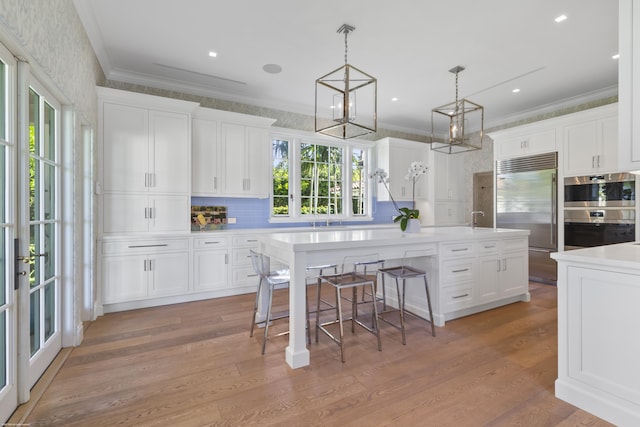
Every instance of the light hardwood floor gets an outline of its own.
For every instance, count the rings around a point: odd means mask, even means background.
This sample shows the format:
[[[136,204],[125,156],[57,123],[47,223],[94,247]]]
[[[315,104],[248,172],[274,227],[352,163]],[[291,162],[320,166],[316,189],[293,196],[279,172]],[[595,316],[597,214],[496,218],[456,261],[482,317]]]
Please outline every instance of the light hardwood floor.
[[[134,426],[266,425],[305,426],[353,425],[358,426],[606,426],[611,425],[554,397],[554,381],[557,375],[556,287],[531,283],[532,302],[514,304],[449,322],[432,337],[425,322],[410,318],[406,346],[402,346],[399,331],[382,324],[383,352],[377,351],[375,337],[361,329],[346,335],[346,363],[341,363],[339,348],[324,335],[310,346],[312,366],[292,371],[283,360],[287,337],[275,337],[268,342],[266,355],[260,356],[261,330],[251,339],[248,334],[253,295],[239,296],[104,315],[87,327],[83,344],[71,351],[52,381],[43,388],[42,396],[32,410],[19,409],[10,422],[19,421],[33,425]],[[278,295],[280,305],[285,295]]]

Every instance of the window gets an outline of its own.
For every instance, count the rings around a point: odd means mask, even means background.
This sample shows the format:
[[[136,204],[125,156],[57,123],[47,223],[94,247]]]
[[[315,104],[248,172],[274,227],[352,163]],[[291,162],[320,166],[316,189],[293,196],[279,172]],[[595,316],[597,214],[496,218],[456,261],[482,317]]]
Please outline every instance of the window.
[[[272,221],[314,221],[318,219],[351,220],[370,220],[370,200],[367,183],[367,175],[370,147],[360,143],[330,143],[326,141],[317,141],[307,137],[278,137],[272,139],[272,192],[271,215]]]

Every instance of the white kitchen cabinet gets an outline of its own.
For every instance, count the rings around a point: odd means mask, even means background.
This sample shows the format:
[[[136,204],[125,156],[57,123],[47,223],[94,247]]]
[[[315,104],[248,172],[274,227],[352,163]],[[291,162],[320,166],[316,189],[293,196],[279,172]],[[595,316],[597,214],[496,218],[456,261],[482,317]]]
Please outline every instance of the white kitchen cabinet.
[[[640,5],[632,0],[619,0],[618,4],[619,16],[618,24],[619,30],[618,46],[620,57],[618,61],[618,92],[619,114],[619,150],[618,155],[620,171],[635,171],[640,170],[640,116],[638,112],[640,108]]]
[[[450,202],[455,201],[459,201],[463,199],[462,182],[462,177],[464,170],[464,155],[451,155],[431,150],[430,154],[434,156],[429,163],[433,169],[433,179],[435,202],[441,201]]]
[[[103,102],[103,114],[102,161],[103,191],[131,193],[142,192],[165,193],[188,193],[190,180],[188,172],[190,168],[190,119],[188,114],[153,110],[147,108]]]
[[[195,103],[105,88],[98,88],[100,121],[99,126],[99,178],[96,184],[101,215],[99,217],[101,234],[110,236],[146,233],[167,233],[188,232],[190,228],[189,213],[190,202],[191,136],[191,112],[197,107]]]
[[[145,233],[178,233],[187,231],[190,227],[189,213],[190,209],[190,200],[189,196],[171,195],[126,194],[115,193],[104,195],[102,205],[103,235],[121,235]]]
[[[193,129],[192,166],[192,195],[204,196],[247,197],[267,198],[270,194],[269,177],[269,165],[270,151],[269,128],[275,120],[266,118],[204,108],[198,108],[192,122]]]
[[[463,203],[460,201],[447,202],[437,201],[433,205],[433,213],[429,213],[421,214],[421,217],[426,220],[429,225],[436,225],[440,226],[451,225],[458,225],[463,224],[464,220]]]
[[[478,242],[478,268],[476,302],[480,304],[494,301],[499,299],[522,294],[527,292],[528,280],[528,239],[511,239],[509,240],[491,240]]]
[[[564,176],[586,175],[594,173],[615,172],[618,168],[617,146],[618,142],[618,130],[617,115],[567,126],[564,129]]]
[[[385,138],[376,142],[377,160],[377,167],[382,169],[388,174],[389,182],[389,190],[395,201],[413,201],[414,193],[412,181],[405,179],[410,165],[413,161],[422,161],[429,166],[428,161],[429,144],[393,138]],[[426,200],[428,196],[428,174],[423,175],[416,183],[415,190],[415,200]],[[383,184],[378,184],[377,193],[377,201],[390,201],[389,192],[385,189]]]
[[[224,237],[210,236],[193,238],[193,291],[208,291],[228,288],[229,252],[228,239]]]
[[[188,238],[181,239],[126,240],[110,242],[103,242],[102,253],[102,299],[104,304],[127,302],[146,299],[160,296],[177,295],[188,291],[189,283],[189,259]]]
[[[221,156],[222,162],[220,166],[223,181],[222,194],[229,196],[259,197],[264,198],[269,196],[268,176],[269,152],[269,134],[267,129],[222,122],[221,127],[220,139],[221,147]]]
[[[220,194],[218,165],[219,155],[218,130],[218,122],[213,120],[205,120],[194,118],[192,122],[192,187],[191,191],[192,195],[203,196],[216,196]]]
[[[521,126],[516,133],[501,135],[503,136],[494,136],[494,151],[496,160],[500,160],[532,155],[553,152],[558,150],[556,132],[555,128],[542,129],[538,126]]]

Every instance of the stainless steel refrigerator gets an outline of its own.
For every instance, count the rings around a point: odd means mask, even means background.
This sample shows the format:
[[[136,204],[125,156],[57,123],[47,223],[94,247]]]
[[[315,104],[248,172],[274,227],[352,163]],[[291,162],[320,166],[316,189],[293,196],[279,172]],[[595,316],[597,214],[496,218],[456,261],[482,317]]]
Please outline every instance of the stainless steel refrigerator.
[[[500,228],[521,229],[528,229],[531,233],[529,237],[529,279],[534,281],[552,284],[556,284],[557,276],[557,269],[555,261],[550,258],[550,253],[557,251],[557,214],[558,210],[557,195],[557,153],[550,153],[540,155],[497,161],[496,174],[496,226]]]

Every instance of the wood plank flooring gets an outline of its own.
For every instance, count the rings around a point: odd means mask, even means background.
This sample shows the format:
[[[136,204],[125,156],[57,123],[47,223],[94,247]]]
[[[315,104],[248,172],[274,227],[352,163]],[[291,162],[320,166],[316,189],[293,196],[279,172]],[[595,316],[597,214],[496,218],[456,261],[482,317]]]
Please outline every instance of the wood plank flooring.
[[[361,329],[346,334],[346,363],[341,363],[339,348],[324,335],[310,346],[312,366],[292,371],[283,360],[288,337],[270,338],[265,356],[260,355],[261,329],[250,339],[248,332],[253,295],[246,295],[104,315],[87,327],[83,344],[73,349],[34,407],[18,421],[32,425],[99,426],[200,426],[204,425],[317,426],[606,426],[611,425],[554,397],[554,381],[557,375],[556,287],[531,283],[531,303],[518,303],[449,322],[432,337],[425,321],[409,318],[406,347],[402,345],[399,331],[381,322],[383,351],[377,351],[375,337]],[[283,307],[287,296],[281,290],[276,302]]]

